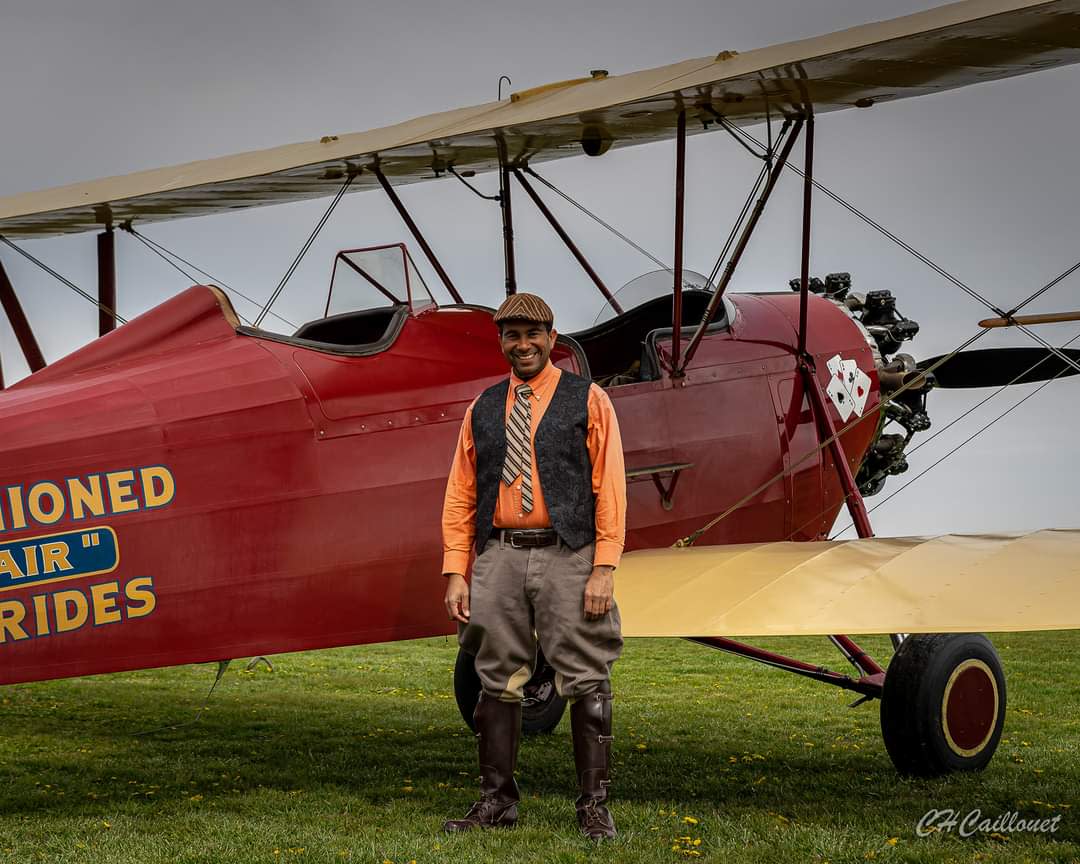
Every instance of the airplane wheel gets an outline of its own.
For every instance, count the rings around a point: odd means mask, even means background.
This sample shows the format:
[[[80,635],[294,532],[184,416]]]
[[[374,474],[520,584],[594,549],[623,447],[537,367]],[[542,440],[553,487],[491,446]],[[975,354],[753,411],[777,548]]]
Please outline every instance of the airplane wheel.
[[[535,734],[550,733],[556,728],[562,717],[566,707],[566,700],[558,695],[554,681],[554,671],[544,658],[542,651],[538,650],[537,664],[533,677],[525,684],[522,713],[522,729],[525,734]]]
[[[904,775],[935,776],[955,771],[974,771],[983,769],[993,756],[1001,737],[1006,707],[1005,681],[1000,661],[990,641],[982,634],[918,634],[907,637],[896,652],[886,672],[880,711],[881,727],[886,748],[897,770]]]
[[[558,695],[554,685],[554,672],[544,658],[542,652],[538,651],[536,670],[525,686],[522,710],[522,731],[526,734],[550,733],[558,724],[565,710],[566,701]],[[481,692],[481,683],[475,669],[474,656],[463,649],[459,649],[454,671],[454,683],[455,697],[461,716],[470,729],[475,731],[473,712]]]
[[[460,714],[470,730],[475,731],[473,714],[481,692],[481,683],[475,668],[474,656],[460,647],[454,669],[454,687],[455,697]]]

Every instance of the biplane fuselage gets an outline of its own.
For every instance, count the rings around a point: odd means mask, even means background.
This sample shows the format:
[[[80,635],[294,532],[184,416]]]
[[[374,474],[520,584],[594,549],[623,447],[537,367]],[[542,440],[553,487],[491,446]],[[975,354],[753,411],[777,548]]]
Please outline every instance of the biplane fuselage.
[[[0,684],[451,633],[442,602],[440,512],[448,464],[465,409],[478,392],[508,373],[488,310],[477,307],[407,307],[337,316],[300,328],[309,338],[277,337],[238,326],[226,301],[213,288],[195,287],[0,394],[0,650]],[[831,524],[844,499],[827,452],[815,452],[819,439],[797,367],[798,294],[732,296],[722,323],[711,328],[684,377],[673,380],[664,369],[670,342],[649,323],[647,305],[557,345],[553,358],[563,368],[588,376],[626,346],[652,369],[651,379],[609,387],[622,430],[629,480],[628,549],[667,546],[787,467],[796,467],[706,534],[709,543],[818,538]],[[811,296],[808,350],[824,383],[830,356],[853,358],[872,380],[868,411],[879,399],[873,356],[864,333],[834,302]],[[846,432],[842,444],[855,469],[876,431],[865,422]]]

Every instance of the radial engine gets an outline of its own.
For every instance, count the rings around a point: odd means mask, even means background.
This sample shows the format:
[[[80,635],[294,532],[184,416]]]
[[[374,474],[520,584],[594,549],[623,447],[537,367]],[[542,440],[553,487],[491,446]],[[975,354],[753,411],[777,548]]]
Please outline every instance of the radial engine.
[[[880,493],[888,476],[903,474],[908,468],[905,451],[913,436],[930,428],[931,424],[926,408],[926,395],[936,385],[933,375],[920,372],[912,355],[898,351],[903,343],[912,339],[919,331],[918,323],[899,314],[892,291],[885,290],[870,291],[865,294],[852,291],[852,276],[846,272],[829,273],[824,279],[813,277],[809,280],[809,290],[830,300],[842,308],[862,330],[872,351],[879,380],[883,407],[878,416],[876,434],[855,480],[863,497]],[[801,279],[792,279],[789,284],[793,291],[800,291]]]

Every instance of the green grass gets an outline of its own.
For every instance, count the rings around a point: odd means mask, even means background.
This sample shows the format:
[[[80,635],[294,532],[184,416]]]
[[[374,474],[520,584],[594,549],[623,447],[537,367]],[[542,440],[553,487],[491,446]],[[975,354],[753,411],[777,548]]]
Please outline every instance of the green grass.
[[[439,639],[274,657],[275,671],[228,671],[200,723],[141,736],[138,732],[192,719],[216,670],[201,666],[0,688],[0,862],[78,862],[541,861],[993,861],[1080,861],[1080,632],[1000,635],[994,639],[1007,670],[1009,707],[1003,742],[986,772],[931,781],[898,779],[881,743],[876,702],[848,710],[851,694],[677,640],[630,640],[616,669],[614,807],[621,838],[596,848],[577,836],[572,806],[574,782],[567,716],[554,734],[525,741],[519,760],[523,821],[513,830],[446,837],[439,830],[443,818],[464,814],[475,792],[475,743],[460,720],[450,691],[455,644]],[[914,824],[930,807],[1063,816],[1056,835],[916,837]],[[824,639],[772,639],[760,644],[841,670],[843,661]],[[888,657],[886,639],[865,639],[875,657]]]

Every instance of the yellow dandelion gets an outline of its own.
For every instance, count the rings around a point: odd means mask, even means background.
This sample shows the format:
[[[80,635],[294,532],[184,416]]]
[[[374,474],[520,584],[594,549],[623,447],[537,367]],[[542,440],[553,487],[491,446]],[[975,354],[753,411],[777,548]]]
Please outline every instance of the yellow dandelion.
[[[692,816],[684,816],[682,821],[687,824],[694,825],[698,824],[699,820]]]
[[[899,837],[892,837],[887,840],[888,845],[893,846],[897,845]]]

